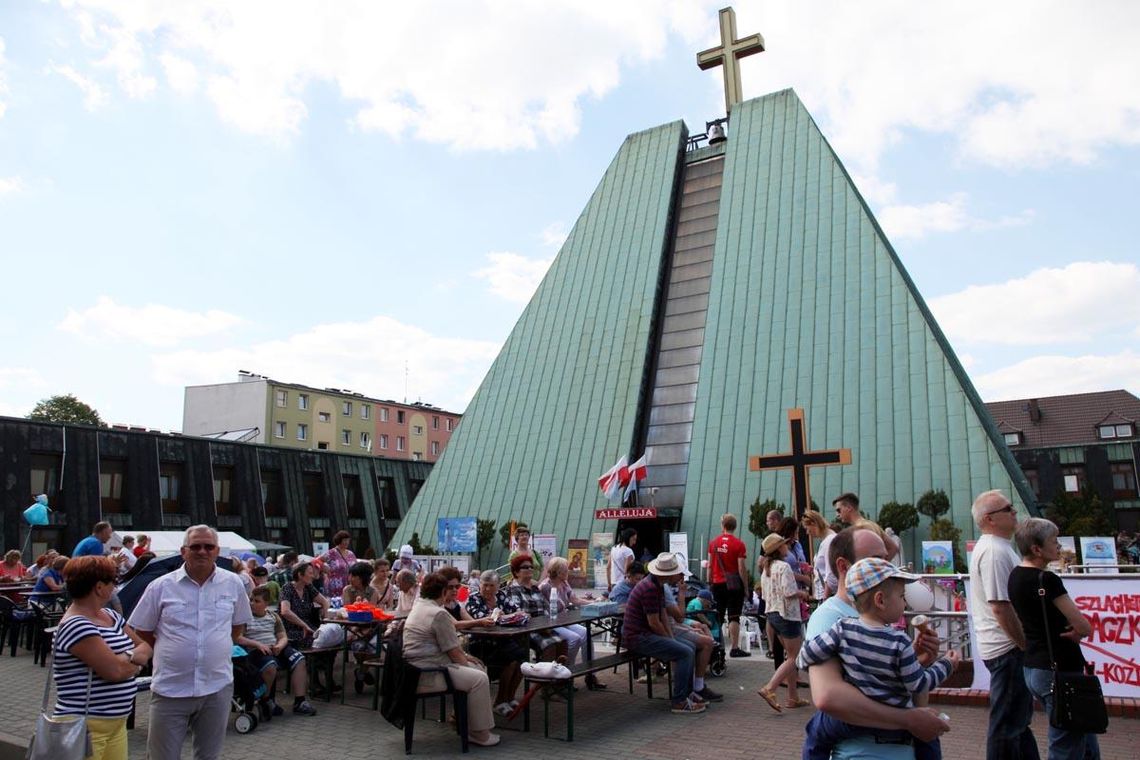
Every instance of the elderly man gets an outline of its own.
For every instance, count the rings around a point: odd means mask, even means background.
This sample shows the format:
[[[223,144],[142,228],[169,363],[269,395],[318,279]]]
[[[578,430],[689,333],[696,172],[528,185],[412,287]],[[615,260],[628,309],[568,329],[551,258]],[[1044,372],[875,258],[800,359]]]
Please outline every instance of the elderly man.
[[[872,700],[843,678],[841,664],[837,658],[810,667],[807,671],[816,707],[847,723],[874,728],[905,731],[926,741],[932,741],[950,729],[949,725],[939,717],[937,711],[925,707],[897,708]],[[829,565],[839,581],[838,592],[821,604],[808,620],[805,639],[810,639],[828,630],[842,618],[859,616],[845,584],[847,570],[859,560],[870,557],[886,558],[888,549],[874,530],[850,527],[837,534],[829,548]],[[863,758],[867,760],[914,760],[914,747],[904,744],[878,744],[873,737],[860,737],[844,741],[836,747],[833,758]],[[915,643],[920,662],[928,665],[938,654],[938,640],[936,636],[924,635]]]
[[[766,514],[765,523],[769,533],[778,533],[783,522],[784,518],[783,510],[773,509]]]
[[[1030,726],[1033,713],[1033,700],[1024,679],[1023,664],[1026,641],[1020,621],[1010,602],[1008,583],[1010,575],[1021,561],[1010,541],[1017,527],[1016,509],[999,489],[981,493],[972,504],[972,517],[982,535],[976,543],[970,562],[970,608],[974,623],[974,650],[990,673],[990,712],[986,751],[988,760],[1037,760],[1039,753]]]
[[[128,621],[142,639],[154,648],[154,678],[152,682],[147,756],[153,760],[178,760],[188,728],[193,734],[194,760],[215,760],[221,756],[233,689],[232,648],[252,618],[250,604],[241,580],[234,573],[218,569],[219,539],[216,530],[202,524],[187,529],[181,550],[183,566],[149,584]]]
[[[647,565],[648,575],[634,587],[626,603],[622,630],[623,644],[628,650],[639,655],[673,663],[672,713],[677,714],[699,714],[706,710],[707,702],[692,691],[695,656],[694,647],[675,638],[666,608],[664,585],[683,580],[684,570],[674,554],[665,551]]]
[[[72,557],[89,556],[104,556],[106,552],[106,545],[113,535],[113,529],[111,523],[104,521],[99,521],[93,527],[92,534],[86,537],[79,542],[72,553]]]

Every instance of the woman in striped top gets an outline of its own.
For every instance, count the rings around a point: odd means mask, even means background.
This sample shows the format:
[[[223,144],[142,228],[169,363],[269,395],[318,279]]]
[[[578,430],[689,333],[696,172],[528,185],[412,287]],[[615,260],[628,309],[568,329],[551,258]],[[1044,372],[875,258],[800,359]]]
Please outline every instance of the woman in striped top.
[[[86,556],[69,560],[62,570],[71,602],[55,633],[53,673],[57,691],[55,715],[85,715],[95,760],[127,760],[126,719],[131,710],[136,691],[135,677],[151,656],[151,648],[126,626],[122,617],[106,607],[115,589],[116,565],[108,557]]]

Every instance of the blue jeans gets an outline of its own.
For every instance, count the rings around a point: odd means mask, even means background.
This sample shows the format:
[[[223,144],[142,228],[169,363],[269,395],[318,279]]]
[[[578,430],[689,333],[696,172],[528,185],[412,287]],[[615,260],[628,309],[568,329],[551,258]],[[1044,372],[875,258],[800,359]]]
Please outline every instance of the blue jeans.
[[[1085,734],[1058,729],[1050,725],[1048,731],[1049,747],[1048,756],[1049,760],[1099,760],[1101,756],[1096,734]],[[1051,712],[1053,699],[1053,670],[1024,667],[1024,680],[1030,692],[1044,703],[1047,715]]]
[[[1030,726],[1033,713],[1032,697],[1026,684],[1023,672],[1024,653],[1016,647],[1010,651],[993,659],[983,661],[990,674],[989,719],[986,749],[987,760],[1041,760]]]
[[[683,702],[688,699],[692,691],[692,681],[695,657],[695,651],[693,647],[677,639],[650,633],[639,635],[636,646],[631,649],[637,654],[673,663],[672,670],[673,691],[671,697],[675,704]]]
[[[859,737],[874,737],[876,742],[889,745],[906,745],[913,746],[915,760],[940,760],[942,756],[940,742],[937,738],[932,742],[923,742],[911,736],[908,732],[869,728],[847,723],[826,713],[819,711],[814,714],[805,727],[805,737],[800,760],[828,760],[832,755],[832,750],[844,740]]]

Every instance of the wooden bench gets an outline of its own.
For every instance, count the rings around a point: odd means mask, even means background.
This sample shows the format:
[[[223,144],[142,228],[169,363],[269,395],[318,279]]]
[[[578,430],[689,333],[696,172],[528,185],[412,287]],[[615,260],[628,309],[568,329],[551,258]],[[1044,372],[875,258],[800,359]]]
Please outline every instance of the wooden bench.
[[[520,709],[524,713],[524,731],[530,731],[530,701],[539,690],[543,690],[544,722],[544,737],[549,737],[549,704],[552,696],[560,694],[565,698],[567,706],[567,742],[573,741],[574,690],[574,680],[578,678],[626,665],[631,665],[641,658],[628,651],[623,651],[615,654],[601,657],[577,664],[569,668],[571,674],[569,678],[561,679],[545,679],[524,677],[524,688],[526,692],[517,710],[509,717],[513,718]],[[633,669],[631,666],[628,675],[630,695],[633,693]]]
[[[336,655],[344,651],[344,646],[339,644],[331,647],[309,648],[297,650],[305,657],[308,668],[309,688],[309,696],[313,697],[315,693],[314,685],[317,679],[317,671],[321,670],[326,676],[326,701],[331,702],[334,689],[334,668]],[[289,676],[286,671],[285,685],[287,694],[289,686]]]

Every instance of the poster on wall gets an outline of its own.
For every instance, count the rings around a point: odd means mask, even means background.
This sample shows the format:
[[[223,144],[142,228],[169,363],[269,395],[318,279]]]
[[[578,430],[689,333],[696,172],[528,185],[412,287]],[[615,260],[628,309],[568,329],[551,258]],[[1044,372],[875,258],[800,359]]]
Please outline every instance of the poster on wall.
[[[535,552],[539,554],[544,568],[549,566],[549,562],[558,555],[557,538],[555,534],[535,534],[532,540],[532,546]]]
[[[329,542],[315,542],[312,544],[313,548],[313,557],[319,557],[326,553],[329,549]]]
[[[953,550],[953,545],[951,541],[922,541],[922,572],[928,574],[950,574],[954,573]]]
[[[615,540],[611,533],[592,533],[590,548],[590,557],[593,562],[594,584],[596,588],[608,589],[608,578],[607,573],[611,549]]]
[[[1069,575],[1063,578],[1066,590],[1078,609],[1091,623],[1093,635],[1081,641],[1082,652],[1101,682],[1104,695],[1108,697],[1140,698],[1140,664],[1136,657],[1136,648],[1140,634],[1140,579],[1134,580],[1131,576],[1119,575],[1111,579]],[[983,665],[975,664],[972,689],[989,690],[989,672]],[[973,612],[968,607],[971,637],[973,637]],[[969,582],[967,582],[966,596],[969,601]]]
[[[451,518],[439,518],[437,522],[437,547],[440,552],[447,553],[473,553],[478,551],[476,533],[476,517],[453,517]]]
[[[688,538],[687,533],[668,533],[668,541],[669,551],[675,555],[687,572],[692,572],[689,565],[688,544]]]
[[[583,588],[587,587],[588,576],[587,572],[589,552],[589,541],[585,539],[568,539],[567,559],[569,564],[569,582],[572,588]]]
[[[1115,540],[1110,537],[1082,537],[1080,539],[1082,563],[1087,566],[1091,565],[1104,567],[1086,567],[1084,572],[1092,574],[1114,574],[1119,573]]]

